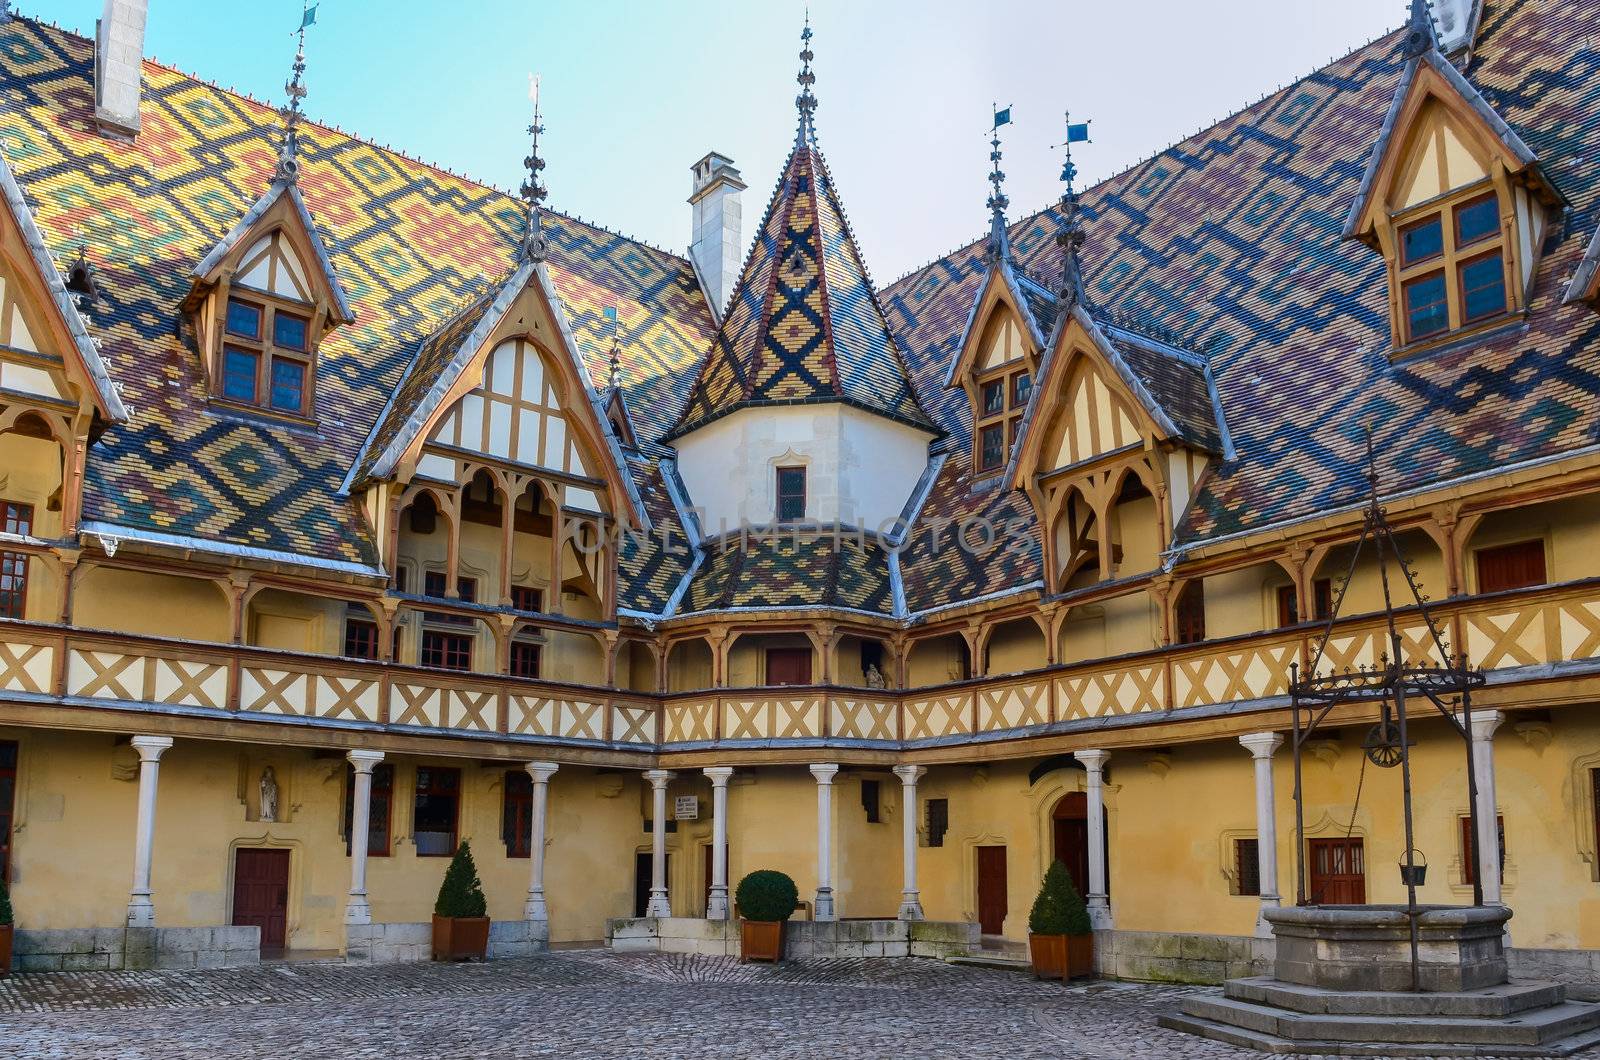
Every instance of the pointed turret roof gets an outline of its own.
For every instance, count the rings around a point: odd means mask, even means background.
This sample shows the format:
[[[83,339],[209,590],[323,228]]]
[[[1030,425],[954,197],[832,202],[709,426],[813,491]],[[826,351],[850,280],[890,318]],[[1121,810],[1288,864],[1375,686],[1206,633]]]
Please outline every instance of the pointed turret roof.
[[[869,278],[835,186],[815,139],[808,27],[804,39],[797,137],[688,405],[670,437],[678,437],[742,407],[838,401],[937,433],[915,394],[892,331]]]

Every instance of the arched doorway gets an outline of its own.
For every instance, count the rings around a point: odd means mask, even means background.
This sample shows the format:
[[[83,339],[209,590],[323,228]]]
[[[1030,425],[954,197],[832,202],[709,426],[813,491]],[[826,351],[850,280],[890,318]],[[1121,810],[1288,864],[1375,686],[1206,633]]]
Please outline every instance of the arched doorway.
[[[1058,800],[1052,812],[1054,858],[1064,863],[1079,894],[1086,897],[1089,893],[1089,840],[1087,795],[1082,792],[1068,792]],[[1107,889],[1109,894],[1109,829],[1103,829],[1106,841]],[[1106,813],[1102,807],[1103,822]]]

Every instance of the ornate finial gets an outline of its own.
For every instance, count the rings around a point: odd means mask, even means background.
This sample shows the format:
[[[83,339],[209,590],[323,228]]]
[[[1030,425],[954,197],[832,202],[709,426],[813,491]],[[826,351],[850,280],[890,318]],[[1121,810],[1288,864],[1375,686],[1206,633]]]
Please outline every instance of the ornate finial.
[[[302,117],[301,103],[306,94],[303,78],[306,66],[304,49],[305,29],[315,22],[317,7],[303,0],[302,20],[297,31],[298,45],[292,68],[292,76],[286,84],[287,104],[279,110],[283,128],[273,180],[278,183],[292,184],[297,181],[299,172],[298,149],[298,125]]]
[[[604,316],[610,325],[612,341],[609,359],[609,369],[608,376],[610,389],[615,390],[620,388],[621,370],[620,347],[619,340],[617,310],[612,306],[604,309]]]
[[[1364,424],[1367,467],[1366,477],[1368,482],[1371,509],[1375,515],[1379,510],[1378,474],[1376,462],[1374,438],[1374,431],[1371,423]]]
[[[14,17],[14,13],[11,9],[11,4],[10,0],[0,0],[0,25],[5,25],[12,21]]]
[[[1067,137],[1064,145],[1066,152],[1060,179],[1065,187],[1061,200],[1062,224],[1057,240],[1062,252],[1062,277],[1059,299],[1060,312],[1066,313],[1085,298],[1079,251],[1085,240],[1074,184],[1076,169],[1071,157],[1071,144],[1075,142],[1088,142],[1088,123],[1072,124],[1069,112],[1065,116],[1067,127]]]
[[[1436,25],[1432,13],[1430,0],[1410,0],[1410,9],[1407,29],[1402,48],[1405,58],[1416,58],[1439,48],[1439,44]]]
[[[988,246],[989,255],[995,260],[1000,261],[1009,258],[1009,243],[1005,211],[1010,202],[1001,189],[1006,177],[999,165],[1002,157],[998,128],[1010,123],[1010,106],[1004,109],[994,108],[990,142],[992,171],[989,177],[992,187],[992,192],[986,204],[991,212],[991,229]]]
[[[814,56],[810,43],[813,33],[809,24],[809,10],[807,8],[804,27],[801,36],[802,48],[798,55],[802,62],[802,68],[796,79],[802,90],[795,100],[799,115],[799,123],[797,133],[797,143],[811,142],[815,139],[814,117],[817,101],[812,89],[816,78],[810,67]]]
[[[532,122],[527,130],[530,135],[531,146],[529,155],[523,161],[528,174],[519,191],[526,209],[525,231],[520,249],[520,260],[538,262],[544,260],[549,246],[542,230],[542,205],[548,190],[541,182],[540,175],[546,164],[539,155],[538,142],[540,134],[544,131],[541,118],[539,96],[540,77],[529,74],[529,95],[533,109]]]

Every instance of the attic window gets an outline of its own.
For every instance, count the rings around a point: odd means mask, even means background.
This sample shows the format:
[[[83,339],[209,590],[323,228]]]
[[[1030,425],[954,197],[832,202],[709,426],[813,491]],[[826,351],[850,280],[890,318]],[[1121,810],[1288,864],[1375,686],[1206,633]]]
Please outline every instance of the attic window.
[[[1404,345],[1412,345],[1501,317],[1507,313],[1510,281],[1499,193],[1491,188],[1485,192],[1481,184],[1396,217],[1398,259],[1395,264],[1398,292],[1398,313]]]
[[[1016,438],[1022,415],[1026,408],[1032,385],[1032,378],[1026,362],[1020,362],[977,378],[977,404],[974,417],[974,467],[979,474],[986,474],[1001,469]]]
[[[252,298],[235,294],[227,298],[217,385],[218,396],[231,402],[253,405],[296,416],[308,415],[312,369],[310,317],[272,300]]]

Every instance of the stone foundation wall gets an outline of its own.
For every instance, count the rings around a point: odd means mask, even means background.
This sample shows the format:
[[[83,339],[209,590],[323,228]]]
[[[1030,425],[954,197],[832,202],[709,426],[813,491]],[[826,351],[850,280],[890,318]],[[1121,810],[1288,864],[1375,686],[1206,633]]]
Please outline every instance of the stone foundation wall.
[[[970,953],[979,947],[978,925],[966,923],[884,920],[848,920],[840,921],[789,921],[785,933],[785,957],[795,959],[857,957],[877,958],[919,956],[939,958]],[[741,956],[741,934],[738,920],[714,921],[695,918],[633,918],[607,921],[607,944],[617,952],[655,951],[716,956]]]
[[[256,927],[221,926],[189,928],[94,928],[37,930],[17,929],[14,938],[13,968],[18,972],[57,971],[220,968],[254,965],[260,962],[260,929]]]
[[[432,925],[431,921],[416,923],[396,922],[346,926],[346,962],[379,964],[429,961],[432,957]],[[517,920],[491,921],[487,957],[492,960],[533,956],[548,950],[548,923]]]
[[[1275,949],[1273,940],[1253,937],[1112,930],[1095,932],[1095,959],[1097,972],[1104,977],[1142,981],[1206,984],[1215,984],[1229,978],[1271,974]]]
[[[1565,985],[1569,999],[1588,1001],[1600,1001],[1600,950],[1572,950],[1512,948],[1505,951],[1511,978],[1553,981]]]

